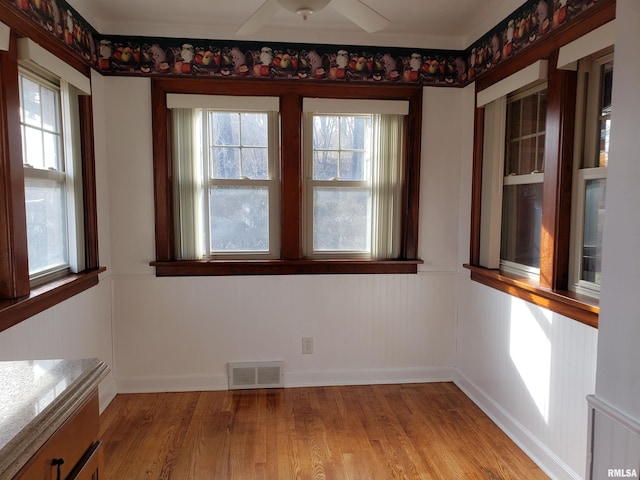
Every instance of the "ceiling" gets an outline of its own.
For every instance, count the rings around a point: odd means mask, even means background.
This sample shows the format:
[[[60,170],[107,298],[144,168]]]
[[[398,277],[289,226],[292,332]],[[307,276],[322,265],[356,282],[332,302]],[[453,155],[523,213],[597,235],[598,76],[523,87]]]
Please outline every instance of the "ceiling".
[[[358,45],[444,49],[464,49],[523,4],[525,0],[364,0],[367,4],[391,21],[382,31],[371,34],[364,32],[329,6],[305,20],[283,8],[256,34],[239,37],[234,34],[237,29],[265,0],[67,0],[77,11],[103,35],[140,35],[145,36],[251,40],[280,42]]]

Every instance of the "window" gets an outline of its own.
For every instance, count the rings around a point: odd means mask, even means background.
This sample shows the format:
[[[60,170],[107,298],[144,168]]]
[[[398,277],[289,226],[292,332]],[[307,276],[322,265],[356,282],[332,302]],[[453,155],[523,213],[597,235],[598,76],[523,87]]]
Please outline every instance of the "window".
[[[544,84],[519,94],[512,95],[507,99],[506,122],[507,130],[506,137],[503,188],[501,242],[501,269],[527,275],[539,275],[540,257],[540,242],[542,219],[542,205],[546,110],[546,86]]]
[[[19,76],[20,98],[20,118],[25,185],[25,200],[28,246],[29,272],[32,285],[37,285],[64,274],[71,270],[76,272],[84,269],[83,250],[76,247],[83,244],[82,228],[75,229],[76,222],[82,222],[81,182],[74,181],[74,176],[79,170],[73,139],[78,138],[77,97],[73,87],[50,76],[45,77],[27,69],[21,69]]]
[[[421,89],[413,86],[376,87],[324,85],[296,85],[285,82],[218,81],[206,83],[155,78],[151,81],[154,106],[154,157],[156,176],[156,261],[152,262],[158,275],[292,274],[301,273],[415,273],[417,269],[417,205],[419,186]],[[181,130],[183,110],[192,123],[192,129]],[[196,158],[196,166],[189,166],[181,158]],[[170,142],[163,138],[163,132],[172,132]]]
[[[278,208],[277,204],[278,140],[278,98],[255,99],[208,96],[172,96],[173,139],[175,206],[177,258],[183,260],[226,258],[275,258],[278,254],[277,230]],[[215,108],[175,108],[195,102]],[[245,110],[229,110],[230,106],[242,107],[244,103]]]
[[[93,148],[93,135],[89,69],[76,70],[27,38],[18,39],[13,31],[8,52],[0,51],[0,70],[3,80],[0,90],[0,123],[2,127],[4,145],[0,162],[0,248],[3,253],[0,263],[0,331],[17,323],[97,284],[98,274],[104,270],[98,266],[97,229]]]
[[[578,71],[578,92],[583,93],[576,107],[576,117],[585,119],[577,127],[574,162],[575,166],[573,223],[572,286],[577,292],[598,297],[601,283],[602,239],[605,209],[606,178],[611,124],[611,105],[613,66],[613,53],[604,55],[598,55],[581,60]]]
[[[510,64],[497,68],[475,81],[477,106],[475,116],[470,261],[471,279],[595,327],[598,323],[598,293],[601,267],[602,229],[609,133],[611,126],[611,100],[612,57],[597,52],[610,51],[614,38],[610,13],[601,12],[594,20],[602,26],[581,32],[562,31],[553,42],[541,41],[531,55],[516,56]],[[541,59],[532,64],[533,53]]]
[[[306,215],[305,230],[307,239],[305,253],[309,257],[355,257],[385,259],[397,258],[399,245],[400,197],[402,189],[401,159],[403,148],[403,124],[407,109],[406,102],[348,102],[352,109],[361,113],[325,113],[336,109],[343,111],[349,109],[344,101],[305,99],[304,110],[308,111],[305,118]],[[368,113],[377,107],[394,113]]]

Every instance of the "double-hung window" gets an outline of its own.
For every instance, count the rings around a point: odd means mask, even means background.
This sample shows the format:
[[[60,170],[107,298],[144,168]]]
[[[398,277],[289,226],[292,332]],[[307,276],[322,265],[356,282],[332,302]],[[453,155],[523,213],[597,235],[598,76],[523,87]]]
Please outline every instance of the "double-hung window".
[[[279,252],[278,230],[278,194],[279,122],[277,98],[262,98],[176,95],[169,99],[173,122],[173,143],[176,237],[180,260],[193,260],[227,258],[276,258]]]
[[[573,249],[571,275],[573,289],[580,293],[595,296],[599,294],[601,280],[602,238],[605,209],[606,175],[608,160],[610,131],[611,127],[611,105],[613,66],[613,53],[584,58],[580,61],[578,69],[578,92],[582,93],[577,103],[576,117],[584,120],[577,125],[574,161],[575,168],[572,243]]]
[[[380,259],[396,258],[399,252],[402,181],[403,132],[404,118],[408,111],[408,103],[399,101],[370,101],[319,99],[304,99],[304,118],[305,210],[305,253],[307,257],[318,258],[358,257]]]
[[[546,85],[542,84],[517,94],[511,95],[507,98],[506,119],[506,132],[502,208],[501,248],[500,261],[501,269],[527,275],[539,275],[540,255],[540,242],[542,218],[546,108]]]
[[[78,104],[78,91],[73,85],[30,62],[25,62],[25,66],[19,69],[20,117],[25,186],[25,203],[27,232],[29,275],[32,287],[70,272],[79,272],[85,269],[82,186],[80,155]]]

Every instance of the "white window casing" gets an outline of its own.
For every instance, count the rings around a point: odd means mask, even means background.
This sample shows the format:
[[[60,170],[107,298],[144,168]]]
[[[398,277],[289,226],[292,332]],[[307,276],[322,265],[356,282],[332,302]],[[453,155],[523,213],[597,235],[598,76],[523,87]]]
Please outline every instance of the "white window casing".
[[[476,101],[478,107],[484,106],[502,97],[504,97],[516,91],[543,80],[547,79],[548,64],[548,60],[540,60],[536,62],[504,79],[477,93]]]
[[[10,29],[7,25],[0,21],[0,51],[9,51],[10,35]]]
[[[49,52],[29,38],[20,38],[18,41],[18,59],[22,62],[31,62],[46,70],[61,80],[65,81],[77,88],[82,94],[91,95],[91,85],[89,77],[84,75]]]
[[[186,109],[210,109],[222,111],[263,112],[279,111],[279,97],[257,96],[253,97],[243,96],[209,95],[187,94],[167,94],[166,102],[169,109],[181,108]]]
[[[565,45],[560,48],[558,56],[558,68],[566,70],[578,70],[578,61],[599,51],[612,46],[615,44],[615,19],[606,24]]]

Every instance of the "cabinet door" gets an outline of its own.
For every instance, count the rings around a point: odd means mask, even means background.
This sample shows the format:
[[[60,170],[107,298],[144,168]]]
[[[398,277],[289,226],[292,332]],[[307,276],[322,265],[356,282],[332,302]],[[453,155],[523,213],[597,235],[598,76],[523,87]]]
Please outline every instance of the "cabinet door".
[[[18,474],[15,478],[21,480],[36,480],[51,479],[55,480],[58,476],[58,467],[60,472],[59,479],[70,478],[71,473],[97,442],[99,431],[99,417],[98,396],[96,391],[85,405],[83,406],[62,425]],[[53,463],[62,460],[60,465]]]
[[[102,454],[101,443],[99,440],[90,448],[66,478],[66,480],[99,480],[99,472],[101,464],[101,456]]]

